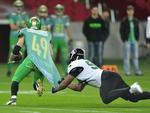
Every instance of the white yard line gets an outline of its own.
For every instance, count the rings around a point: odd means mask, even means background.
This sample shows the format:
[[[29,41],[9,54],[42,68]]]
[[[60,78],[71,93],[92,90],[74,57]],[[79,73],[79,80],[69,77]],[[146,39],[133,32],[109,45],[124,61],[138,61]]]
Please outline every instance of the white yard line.
[[[40,113],[42,112],[32,111],[25,111],[21,110],[23,111],[19,111],[17,112],[24,113]]]
[[[93,96],[94,95],[89,96],[91,95],[79,95],[75,93],[73,94],[66,93],[65,91],[60,91],[62,92],[58,92],[58,93],[54,95],[60,96],[64,96],[77,97],[79,96],[83,98],[90,98],[97,97],[97,95]],[[36,94],[37,92],[33,90],[22,90],[17,93],[22,94],[28,94],[26,95]],[[10,94],[10,91],[5,90],[4,92],[4,90],[0,90],[0,94]],[[44,95],[51,95],[53,94],[49,91],[44,91]]]
[[[10,109],[16,109],[16,111],[19,111],[23,113],[23,112],[26,113],[41,113],[39,112],[35,112],[38,110],[42,110],[53,111],[61,111],[63,113],[64,112],[68,112],[73,113],[71,112],[80,113],[89,113],[87,112],[94,113],[124,113],[122,112],[116,112],[106,111],[98,110],[84,109],[77,110],[73,109],[65,109],[59,108],[61,109],[57,108],[42,108],[36,107],[38,108],[33,107],[29,107],[21,108],[23,107],[18,108],[20,107],[16,107],[12,106],[14,107],[10,107],[6,106],[8,107],[2,106],[4,107],[0,106],[0,108],[2,108],[7,109],[5,108]],[[25,110],[28,109],[28,111]],[[29,111],[32,110],[33,110],[33,111]],[[34,112],[35,109],[36,111]]]

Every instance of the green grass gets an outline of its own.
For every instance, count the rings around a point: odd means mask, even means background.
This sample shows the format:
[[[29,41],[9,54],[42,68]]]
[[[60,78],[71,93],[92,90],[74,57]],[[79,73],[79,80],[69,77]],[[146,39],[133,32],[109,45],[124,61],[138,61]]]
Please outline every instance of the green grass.
[[[32,86],[32,74],[23,81],[20,85],[20,93],[18,96],[17,106],[6,106],[5,103],[9,100],[10,96],[10,93],[8,92],[10,88],[11,78],[6,77],[5,75],[7,66],[4,64],[0,64],[0,113],[150,113],[150,100],[141,101],[137,103],[133,103],[125,101],[121,99],[118,99],[111,103],[107,105],[103,104],[99,96],[99,92],[98,89],[88,86],[82,91],[84,92],[75,92],[68,89],[67,89],[55,94],[51,94],[51,87],[47,81],[46,79],[44,85],[45,87],[45,91],[43,96],[38,98],[37,93],[33,91]],[[150,59],[145,59],[141,61],[141,67],[144,73],[144,76],[140,77],[135,76],[131,76],[127,77],[123,75],[122,66],[121,61],[116,60],[112,61],[106,61],[107,64],[117,64],[119,68],[119,70],[124,80],[129,84],[131,84],[137,81],[140,83],[144,90],[149,90],[150,88],[150,68],[149,63],[150,65]],[[14,65],[13,70],[17,69]]]

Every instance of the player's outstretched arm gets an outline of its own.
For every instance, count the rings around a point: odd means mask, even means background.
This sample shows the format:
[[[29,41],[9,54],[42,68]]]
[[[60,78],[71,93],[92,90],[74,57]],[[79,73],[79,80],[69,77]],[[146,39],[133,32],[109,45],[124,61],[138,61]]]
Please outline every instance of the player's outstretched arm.
[[[69,76],[65,77],[66,78],[62,81],[58,87],[53,87],[52,89],[52,93],[55,93],[68,87],[69,84],[73,81],[74,77],[75,76],[67,75]]]
[[[85,82],[80,83],[82,82],[77,83],[79,84],[69,84],[68,88],[74,90],[74,91],[78,91],[81,92],[83,90],[87,83]]]

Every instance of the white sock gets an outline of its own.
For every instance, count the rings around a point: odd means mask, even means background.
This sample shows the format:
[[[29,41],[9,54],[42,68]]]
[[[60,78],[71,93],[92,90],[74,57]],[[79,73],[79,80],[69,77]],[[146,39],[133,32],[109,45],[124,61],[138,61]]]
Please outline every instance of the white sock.
[[[132,94],[133,93],[130,87],[129,92]]]
[[[12,95],[11,97],[12,99],[16,99],[18,97],[16,95]]]

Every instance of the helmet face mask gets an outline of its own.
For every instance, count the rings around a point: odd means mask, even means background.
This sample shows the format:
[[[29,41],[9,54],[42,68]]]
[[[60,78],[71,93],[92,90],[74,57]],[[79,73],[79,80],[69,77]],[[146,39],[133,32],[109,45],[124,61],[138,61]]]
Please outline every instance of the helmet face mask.
[[[56,15],[63,15],[64,13],[64,6],[60,4],[57,4],[55,7],[55,11]]]
[[[21,13],[23,9],[24,5],[23,1],[19,0],[16,0],[13,4],[14,7],[16,12],[19,13]]]
[[[38,12],[38,16],[43,17],[47,17],[48,15],[48,9],[46,5],[41,5],[40,7],[39,5]]]
[[[69,63],[72,63],[70,62],[77,60],[86,58],[85,57],[85,51],[83,49],[77,48],[73,50],[72,50],[70,54]]]
[[[41,23],[39,18],[37,17],[31,17],[29,20],[28,24],[28,28],[34,29],[37,30],[41,29]]]

